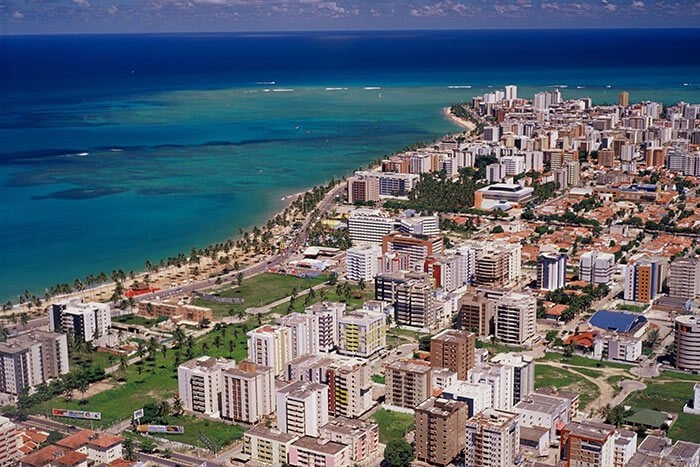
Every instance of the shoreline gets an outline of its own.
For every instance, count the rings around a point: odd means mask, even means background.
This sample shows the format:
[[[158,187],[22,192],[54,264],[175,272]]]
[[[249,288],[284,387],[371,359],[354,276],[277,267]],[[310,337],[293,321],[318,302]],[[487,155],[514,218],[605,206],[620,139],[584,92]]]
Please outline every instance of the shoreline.
[[[465,131],[470,132],[476,128],[476,124],[469,120],[463,119],[454,115],[451,111],[449,107],[444,107],[442,110],[444,117],[451,122],[464,129]]]
[[[189,277],[189,270],[194,267],[198,268],[201,274],[209,275],[213,273],[220,274],[225,267],[208,257],[201,257],[198,264],[187,263],[181,266],[170,265],[160,268],[155,272],[150,272],[142,268],[135,270],[133,278],[129,277],[121,283],[125,290],[137,283],[143,283],[147,277],[150,285],[165,290],[171,288],[173,281],[179,282],[171,276],[179,276],[184,274]],[[29,308],[24,304],[14,303],[11,309],[0,314],[0,320],[10,320],[11,316],[27,312],[31,315],[42,315],[45,307],[55,302],[74,298],[78,298],[89,301],[108,301],[116,287],[116,283],[110,277],[110,281],[69,293],[52,296],[47,300],[42,296],[36,295],[42,302],[39,308]],[[271,219],[283,214],[296,199],[311,191],[313,186],[306,190],[282,196],[278,199],[281,205],[279,209],[272,212],[258,223],[247,227],[246,231],[265,226]],[[248,254],[243,254],[235,245],[226,256],[244,260],[239,268],[243,269],[265,261],[268,255],[261,253],[252,257]],[[457,117],[451,113],[449,107],[444,107],[442,111],[444,117],[453,124],[467,131],[473,130],[476,126],[471,122]],[[198,248],[204,249],[209,246],[231,240],[236,241],[241,239],[236,234]],[[283,237],[288,234],[283,231],[275,235]],[[372,163],[369,170],[376,169],[376,164]],[[67,280],[68,285],[74,286],[72,281]],[[183,278],[181,285],[187,284]],[[182,250],[186,255],[188,250]],[[337,178],[342,179],[342,175]]]

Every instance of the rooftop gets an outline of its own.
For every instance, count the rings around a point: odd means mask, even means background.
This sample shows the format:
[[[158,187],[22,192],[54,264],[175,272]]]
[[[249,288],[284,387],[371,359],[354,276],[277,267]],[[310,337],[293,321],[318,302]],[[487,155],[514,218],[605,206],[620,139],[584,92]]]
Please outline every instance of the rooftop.
[[[622,333],[632,333],[647,323],[647,319],[641,314],[632,312],[625,311],[599,310],[590,318],[589,323],[593,326],[605,330]]]
[[[335,455],[348,447],[347,445],[327,440],[324,440],[309,436],[303,436],[294,442],[293,446],[301,449],[319,452],[326,454]]]

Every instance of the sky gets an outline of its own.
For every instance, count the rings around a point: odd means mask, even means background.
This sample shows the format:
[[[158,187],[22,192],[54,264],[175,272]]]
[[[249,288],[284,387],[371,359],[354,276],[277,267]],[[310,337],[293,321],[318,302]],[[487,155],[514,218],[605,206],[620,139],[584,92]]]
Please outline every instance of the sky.
[[[346,30],[533,28],[700,28],[700,0],[394,0],[0,0],[0,34],[113,33],[178,32]]]

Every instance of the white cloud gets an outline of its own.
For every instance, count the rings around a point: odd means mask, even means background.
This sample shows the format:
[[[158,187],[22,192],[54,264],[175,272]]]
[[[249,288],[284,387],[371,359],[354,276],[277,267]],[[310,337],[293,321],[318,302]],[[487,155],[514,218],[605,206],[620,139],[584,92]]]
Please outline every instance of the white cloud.
[[[19,20],[23,19],[24,18],[24,14],[20,11],[15,11],[12,15],[13,18]]]
[[[453,0],[444,0],[433,4],[415,7],[410,10],[410,15],[417,17],[424,17],[447,16],[452,14],[463,15],[468,15],[474,13],[474,9],[462,3],[451,1]]]
[[[642,1],[633,1],[632,3],[632,7],[636,9],[644,9],[645,7],[645,3]]]
[[[86,8],[90,7],[90,3],[89,0],[72,0],[74,4],[78,5],[78,6]]]
[[[115,5],[111,5],[107,8],[107,12],[111,15],[114,15],[119,11],[117,7]]]

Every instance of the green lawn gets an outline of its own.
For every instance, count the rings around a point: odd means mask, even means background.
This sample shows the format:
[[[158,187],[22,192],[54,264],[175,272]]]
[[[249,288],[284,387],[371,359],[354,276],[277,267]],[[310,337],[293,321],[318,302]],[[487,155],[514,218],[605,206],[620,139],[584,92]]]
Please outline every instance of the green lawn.
[[[682,380],[695,381],[700,382],[700,375],[678,371],[662,371],[660,377],[660,378],[678,380]]]
[[[561,390],[577,393],[580,395],[580,409],[585,410],[589,403],[597,398],[600,394],[597,386],[591,382],[570,371],[563,369],[545,365],[536,365],[535,370],[535,384],[536,388],[545,387],[554,387]]]
[[[414,415],[380,409],[372,417],[379,426],[379,434],[380,442],[384,444],[396,439],[402,439],[406,434],[414,429]]]
[[[107,368],[116,364],[120,360],[117,356],[104,352],[99,352],[95,351],[90,353],[84,352],[70,352],[70,365],[71,369],[78,367],[86,368],[95,365],[101,368]]]
[[[502,353],[519,352],[523,350],[523,348],[518,346],[512,346],[496,342],[496,343],[486,341],[482,341],[478,340],[476,347],[479,348],[486,348],[492,356]]]
[[[33,413],[48,414],[51,408],[61,408],[101,412],[103,417],[100,423],[80,420],[70,420],[70,424],[95,428],[108,427],[121,420],[130,418],[135,410],[142,407],[147,403],[175,396],[177,392],[177,375],[176,354],[180,354],[180,362],[186,361],[184,349],[180,350],[170,349],[165,352],[159,352],[154,362],[147,362],[142,365],[130,365],[126,371],[126,383],[121,383],[110,377],[104,381],[116,386],[88,398],[86,404],[79,401],[66,401],[64,397],[58,397],[31,408]],[[226,327],[221,331],[213,331],[197,341],[193,349],[195,357],[205,355],[202,343],[207,343],[208,347],[206,354],[242,360],[246,357],[246,329],[252,328],[252,324],[237,324]],[[213,345],[217,335],[221,338],[222,343],[220,347]],[[233,340],[233,352],[229,352],[228,344]]]
[[[644,312],[646,310],[647,306],[642,306],[626,304],[618,304],[616,308],[619,310],[629,311],[633,312],[640,313]]]
[[[677,381],[669,382],[654,382],[648,380],[644,382],[648,385],[645,390],[631,394],[625,401],[625,405],[669,412],[682,413],[682,409],[685,403],[691,398],[692,394],[693,383]]]
[[[159,318],[155,318],[151,319],[146,317],[135,314],[129,314],[113,318],[113,321],[119,323],[131,325],[138,325],[151,328],[150,327],[154,326],[160,322],[167,320],[167,317]]]
[[[574,366],[590,367],[592,368],[601,367],[615,368],[622,369],[630,369],[634,365],[615,362],[598,360],[575,355],[567,358],[566,359],[562,353],[549,351],[545,353],[544,357],[539,360],[560,362]]]
[[[385,376],[377,374],[375,374],[371,376],[372,381],[376,383],[383,384],[385,384]]]
[[[691,414],[680,413],[676,421],[668,431],[668,436],[675,441],[680,440],[688,441],[696,443],[700,443],[700,416]]]
[[[302,313],[306,307],[322,301],[339,302],[343,302],[347,304],[347,310],[349,311],[361,308],[365,301],[372,300],[374,296],[374,291],[369,289],[361,290],[355,284],[351,288],[351,292],[349,298],[337,295],[335,286],[329,286],[315,292],[314,297],[309,297],[308,294],[298,298],[293,307],[294,311]],[[289,304],[286,303],[273,308],[269,314],[278,314],[283,315],[287,314]],[[358,292],[361,296],[357,297],[353,296]]]
[[[601,372],[596,370],[585,368],[576,368],[574,371],[585,375],[592,378],[599,378],[603,375],[602,374]]]
[[[291,295],[293,289],[300,291],[327,281],[328,276],[322,275],[315,278],[300,278],[279,274],[265,273],[244,280],[241,286],[229,286],[223,287],[216,292],[222,297],[239,298],[245,301],[240,304],[222,304],[201,298],[194,301],[196,305],[210,307],[216,316],[234,315],[248,308],[266,305]]]
[[[204,434],[212,443],[215,450],[218,450],[230,444],[243,436],[244,430],[238,425],[233,425],[218,421],[198,418],[189,416],[176,417],[172,416],[164,420],[170,425],[178,425],[183,426],[185,430],[184,434],[167,434],[153,433],[153,436],[165,438],[203,448],[208,449],[204,442],[200,439],[200,432]]]

